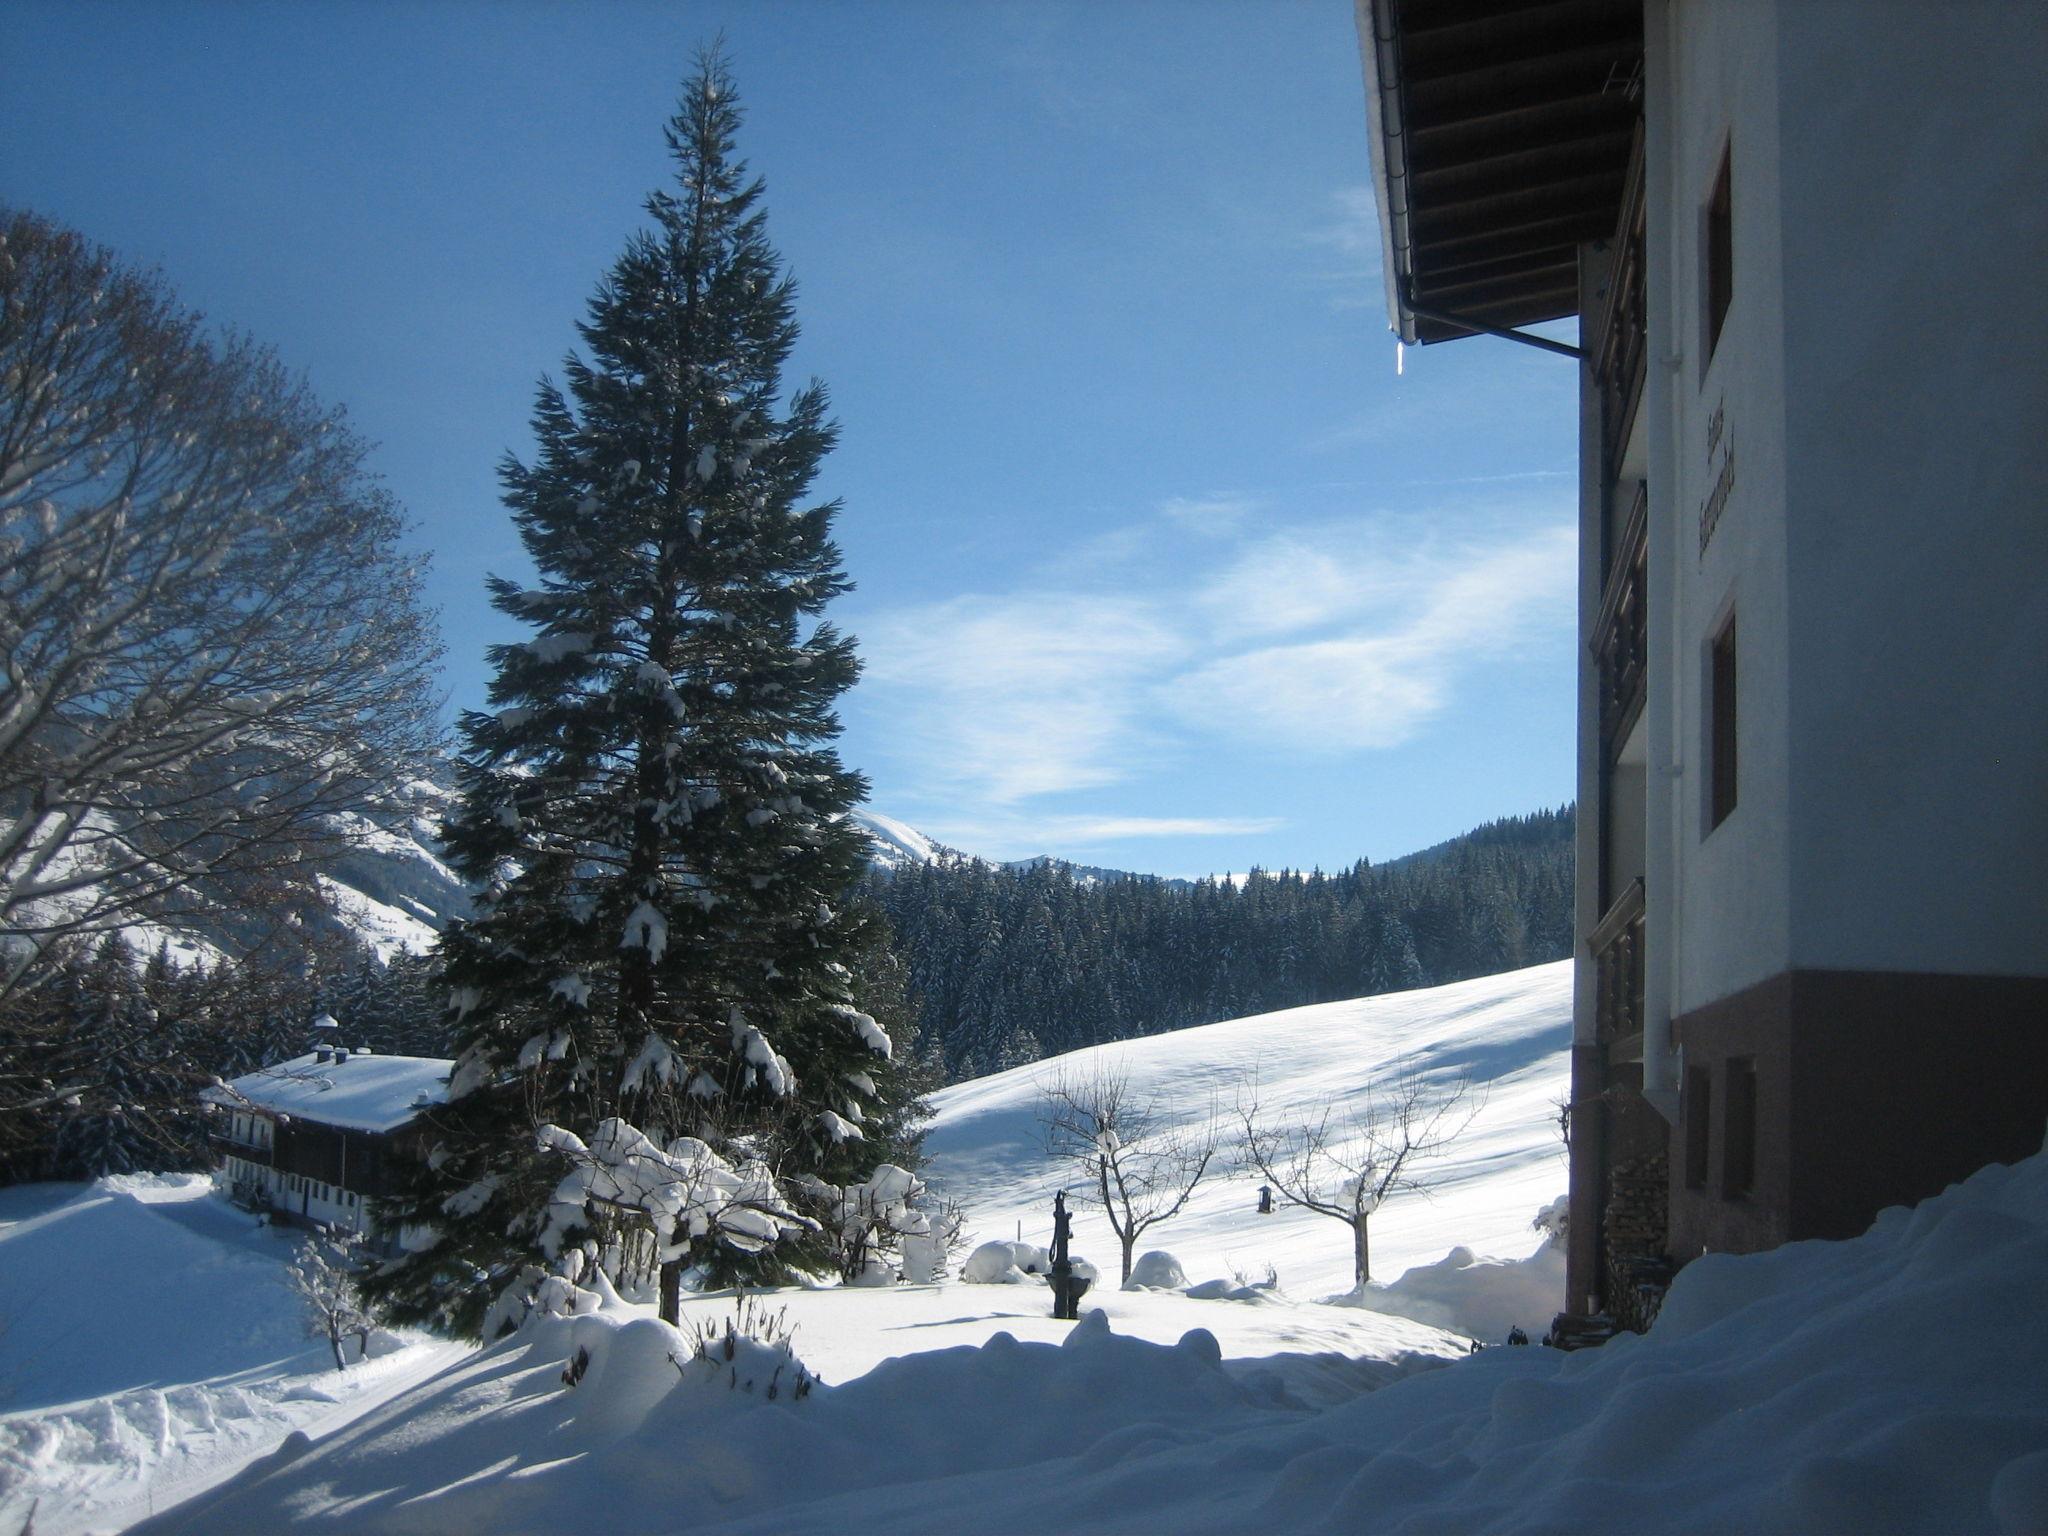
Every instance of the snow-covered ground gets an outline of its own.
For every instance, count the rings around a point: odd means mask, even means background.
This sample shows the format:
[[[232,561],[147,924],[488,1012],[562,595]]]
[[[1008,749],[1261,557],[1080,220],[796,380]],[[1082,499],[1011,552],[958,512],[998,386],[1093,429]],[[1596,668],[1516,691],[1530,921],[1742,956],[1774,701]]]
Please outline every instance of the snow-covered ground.
[[[338,1375],[302,1332],[282,1280],[291,1240],[204,1196],[203,1180],[166,1178],[0,1192],[0,1309],[12,1313],[0,1354],[0,1532],[39,1496],[38,1532],[110,1528],[193,1492],[274,1447],[292,1429],[330,1429],[399,1389],[447,1352],[429,1348]],[[1256,1067],[1267,1104],[1299,1108],[1348,1099],[1378,1064],[1399,1057],[1450,1077],[1466,1073],[1493,1079],[1481,1117],[1444,1166],[1449,1181],[1439,1200],[1393,1202],[1375,1224],[1382,1271],[1441,1256],[1455,1243],[1515,1259],[1538,1247],[1529,1217],[1564,1186],[1551,1118],[1563,1087],[1569,980],[1560,966],[1455,987],[1242,1020],[1088,1053],[1069,1064],[1085,1071],[1098,1055],[1120,1066],[1177,1120],[1228,1109],[1235,1073]],[[1222,1301],[1101,1286],[1092,1297],[1118,1334],[1169,1345],[1196,1326],[1215,1337],[1229,1377],[1255,1398],[1328,1406],[1411,1371],[1463,1355],[1466,1339],[1373,1311],[1323,1305],[1316,1298],[1350,1286],[1347,1237],[1339,1225],[1290,1212],[1258,1217],[1250,1184],[1219,1178],[1142,1246],[1174,1250],[1195,1282],[1279,1273],[1280,1287]],[[1043,1286],[941,1285],[781,1293],[806,1364],[830,1383],[848,1383],[893,1357],[984,1345],[1001,1332],[1027,1343],[1056,1343],[1071,1330],[1053,1319]],[[1053,1177],[1034,1130],[1039,1081],[1056,1067],[1043,1063],[942,1093],[929,1143],[936,1176],[969,1206],[969,1243],[997,1236],[1047,1242]],[[1548,1254],[1527,1265],[1482,1267],[1497,1308],[1505,1275],[1519,1276],[1530,1303],[1516,1319],[1540,1330],[1562,1286]],[[1075,1249],[1115,1274],[1116,1251],[1098,1216],[1078,1212]],[[724,1317],[733,1302],[717,1295],[689,1301],[692,1319]],[[1397,1293],[1375,1292],[1377,1306],[1415,1311]],[[50,1273],[78,1277],[53,1293]]]
[[[766,1301],[796,1328],[788,1353],[752,1347],[691,1364],[692,1340],[624,1303],[573,1320],[543,1319],[482,1352],[400,1356],[345,1378],[320,1369],[278,1301],[277,1257],[232,1214],[116,1182],[43,1212],[26,1191],[0,1239],[0,1295],[56,1308],[57,1333],[29,1318],[0,1338],[0,1368],[34,1399],[0,1421],[8,1531],[34,1485],[49,1491],[36,1531],[115,1527],[140,1513],[150,1472],[158,1510],[275,1445],[225,1482],[145,1522],[148,1533],[245,1533],[305,1528],[360,1533],[807,1532],[1026,1529],[1109,1533],[1495,1531],[2048,1531],[2048,1334],[2038,1324],[2048,1281],[2048,1157],[1984,1173],[1913,1212],[1891,1211],[1861,1240],[1699,1260],[1682,1273],[1653,1335],[1569,1356],[1537,1347],[1467,1352],[1467,1331],[1498,1340],[1512,1321],[1539,1333],[1562,1292],[1557,1256],[1529,1223],[1564,1185],[1553,1117],[1564,1085],[1568,968],[1553,966],[1456,986],[1238,1021],[1103,1049],[1172,1119],[1201,1120],[1255,1070],[1268,1109],[1347,1103],[1390,1063],[1489,1085],[1480,1115],[1446,1158],[1438,1198],[1393,1200],[1374,1219],[1375,1274],[1410,1273],[1353,1298],[1343,1228],[1307,1215],[1258,1215],[1249,1184],[1219,1180],[1143,1246],[1172,1250],[1192,1279],[1280,1277],[1224,1300],[1098,1285],[1081,1325],[1055,1323],[1040,1283],[782,1291]],[[970,1205],[972,1237],[1045,1241],[1052,1180],[1034,1129],[1042,1064],[946,1091],[931,1138],[935,1175]],[[47,1276],[68,1271],[61,1221],[108,1221],[79,1271],[128,1268],[113,1290],[51,1302]],[[268,1416],[259,1432],[231,1439],[220,1405],[240,1390]],[[1075,1246],[1114,1275],[1109,1234],[1084,1209]],[[730,1296],[690,1299],[686,1323],[714,1326],[734,1311]],[[302,1385],[338,1396],[289,1421]],[[826,1383],[797,1396],[799,1362]],[[95,1400],[59,1407],[53,1383]],[[572,1388],[563,1369],[581,1353],[589,1365]],[[178,1404],[211,1401],[215,1425]]]
[[[298,1240],[212,1198],[205,1177],[119,1176],[91,1184],[26,1186],[0,1191],[0,1531],[20,1530],[32,1507],[37,1536],[87,1530],[117,1530],[234,1472],[295,1430],[320,1434],[467,1354],[457,1346],[405,1334],[402,1347],[338,1374],[326,1344],[307,1339],[284,1270]]]
[[[2048,1154],[2014,1167],[1993,1167],[1914,1210],[1894,1209],[1854,1242],[1794,1244],[1763,1256],[1705,1256],[1681,1273],[1653,1333],[1580,1353],[1500,1347],[1366,1391],[1304,1401],[1280,1378],[1228,1361],[1204,1326],[1220,1305],[1173,1298],[1192,1326],[1174,1345],[1128,1337],[1103,1313],[1088,1314],[1055,1345],[998,1334],[982,1346],[906,1354],[846,1383],[798,1394],[796,1357],[747,1345],[693,1363],[687,1339],[631,1307],[536,1323],[313,1446],[295,1441],[227,1487],[144,1525],[158,1535],[292,1530],[557,1536],[604,1531],[840,1536],[843,1531],[1137,1533],[1540,1532],[2021,1533],[2048,1530],[2048,1342],[2039,1320],[2048,1266]],[[568,1387],[563,1366],[581,1355],[588,1369]]]
[[[1122,1075],[1131,1091],[1156,1103],[1162,1121],[1188,1127],[1214,1116],[1229,1125],[1241,1092],[1254,1082],[1261,1110],[1278,1121],[1311,1119],[1330,1109],[1332,1130],[1344,1130],[1349,1109],[1394,1068],[1403,1067],[1440,1086],[1468,1080],[1479,1113],[1442,1159],[1426,1167],[1438,1177],[1431,1195],[1394,1197],[1371,1223],[1374,1280],[1386,1280],[1462,1246],[1479,1255],[1520,1260],[1539,1247],[1532,1217],[1566,1189],[1567,1170],[1557,1124],[1558,1104],[1568,1094],[1571,968],[1560,962],[1448,986],[1283,1011],[1093,1048],[948,1088],[933,1097],[938,1113],[929,1134],[930,1178],[963,1203],[975,1238],[1048,1242],[1052,1200],[1063,1174],[1042,1155],[1038,1115],[1044,1083],[1104,1071]],[[1193,1280],[1239,1273],[1262,1279],[1270,1264],[1288,1295],[1316,1299],[1351,1288],[1349,1233],[1340,1223],[1296,1209],[1258,1215],[1256,1183],[1220,1176],[1198,1188],[1185,1211],[1139,1243],[1175,1253]],[[1074,1224],[1075,1252],[1115,1274],[1119,1250],[1101,1215],[1082,1207]],[[1532,1320],[1540,1329],[1562,1302],[1561,1270],[1546,1313]]]

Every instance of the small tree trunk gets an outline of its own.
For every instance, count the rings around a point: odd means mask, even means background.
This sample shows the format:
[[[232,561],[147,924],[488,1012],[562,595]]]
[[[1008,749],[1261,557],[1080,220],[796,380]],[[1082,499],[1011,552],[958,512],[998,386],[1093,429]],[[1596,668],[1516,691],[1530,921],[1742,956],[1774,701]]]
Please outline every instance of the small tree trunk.
[[[1120,1232],[1122,1255],[1122,1270],[1121,1281],[1126,1284],[1130,1281],[1134,1266],[1133,1257],[1136,1238],[1137,1234],[1133,1231]]]
[[[680,1326],[680,1303],[683,1260],[679,1257],[661,1262],[660,1273],[658,1314],[661,1320],[675,1326]]]
[[[1369,1258],[1368,1215],[1360,1213],[1353,1218],[1355,1284],[1361,1289],[1370,1281]]]
[[[328,1334],[330,1345],[334,1358],[337,1371],[346,1371],[346,1362],[342,1346],[344,1337],[340,1330],[331,1328]]]

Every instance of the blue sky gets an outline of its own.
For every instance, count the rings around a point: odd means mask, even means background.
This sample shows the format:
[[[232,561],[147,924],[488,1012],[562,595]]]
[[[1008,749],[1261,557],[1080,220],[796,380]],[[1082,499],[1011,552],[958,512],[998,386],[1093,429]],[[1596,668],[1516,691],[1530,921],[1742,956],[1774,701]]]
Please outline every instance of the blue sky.
[[[799,282],[803,337],[792,374],[828,382],[843,435],[818,488],[845,501],[839,536],[857,588],[834,616],[861,638],[869,674],[846,702],[845,758],[872,778],[875,807],[968,850],[1009,858],[1042,852],[1168,874],[1379,860],[1572,795],[1575,371],[1564,359],[1488,339],[1412,350],[1399,378],[1383,308],[1359,59],[1348,0],[987,4],[17,3],[0,60],[0,198],[53,215],[163,273],[186,302],[271,344],[379,445],[375,463],[431,550],[453,703],[481,701],[484,645],[513,636],[483,602],[483,574],[524,570],[494,479],[501,453],[525,450],[533,384],[573,344],[573,323],[666,169],[659,130],[695,48],[723,30],[748,118],[741,150],[767,182],[771,233]]]

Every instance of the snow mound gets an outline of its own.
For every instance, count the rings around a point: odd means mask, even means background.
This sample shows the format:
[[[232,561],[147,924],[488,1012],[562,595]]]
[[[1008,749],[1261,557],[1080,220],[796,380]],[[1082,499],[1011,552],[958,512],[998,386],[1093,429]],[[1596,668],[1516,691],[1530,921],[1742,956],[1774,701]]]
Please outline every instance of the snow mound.
[[[366,1363],[337,1374],[325,1343],[307,1338],[300,1304],[287,1287],[286,1265],[300,1241],[210,1197],[210,1181],[201,1175],[144,1175],[106,1177],[90,1185],[21,1186],[0,1192],[0,1481],[0,1531],[21,1530],[32,1507],[40,1536],[116,1528],[199,1487],[302,1426],[321,1427],[417,1380],[428,1366],[456,1357],[458,1348],[377,1330]]]
[[[961,1278],[969,1284],[1021,1284],[1044,1276],[1050,1271],[1050,1261],[1045,1250],[1023,1242],[992,1241],[984,1243],[974,1249],[962,1267]]]
[[[1073,1533],[1419,1531],[1636,1533],[1644,1530],[2018,1532],[2048,1528],[2048,1345],[2038,1301],[2048,1283],[2048,1156],[1989,1169],[1914,1210],[1888,1210],[1866,1236],[1844,1243],[1798,1243],[1761,1256],[1701,1258],[1679,1275],[1656,1331],[1581,1353],[1498,1347],[1319,1409],[1218,1358],[1217,1340],[1196,1329],[1171,1347],[1122,1336],[1094,1312],[1054,1347],[997,1334],[985,1344],[905,1356],[799,1402],[735,1390],[682,1390],[653,1367],[670,1337],[607,1314],[534,1327],[476,1356],[330,1439],[138,1529],[190,1533],[332,1529],[354,1533],[593,1532],[841,1533],[885,1521],[901,1530],[1047,1529]],[[624,1376],[561,1387],[564,1346],[606,1328]],[[602,1414],[584,1393],[616,1391],[630,1411]]]
[[[1133,1265],[1131,1277],[1125,1284],[1125,1289],[1148,1289],[1179,1290],[1188,1284],[1181,1262],[1170,1252],[1154,1250],[1140,1255]]]
[[[1332,1304],[1358,1307],[1411,1319],[1489,1343],[1503,1343],[1512,1329],[1520,1327],[1531,1340],[1542,1336],[1565,1296],[1565,1252],[1555,1239],[1523,1260],[1482,1259],[1461,1245],[1435,1263],[1411,1268],[1389,1285],[1372,1285],[1329,1299]]]
[[[7,1319],[4,1370],[9,1414],[134,1388],[163,1389],[236,1372],[297,1353],[306,1347],[297,1302],[288,1290],[283,1262],[291,1247],[279,1241],[275,1258],[240,1247],[256,1219],[210,1199],[206,1177],[185,1174],[169,1184],[154,1175],[146,1185],[126,1176],[77,1187],[75,1198],[0,1232],[0,1291]],[[108,1322],[137,1316],[151,1319],[143,1358],[137,1359],[137,1342]],[[183,1193],[184,1202],[161,1198]]]

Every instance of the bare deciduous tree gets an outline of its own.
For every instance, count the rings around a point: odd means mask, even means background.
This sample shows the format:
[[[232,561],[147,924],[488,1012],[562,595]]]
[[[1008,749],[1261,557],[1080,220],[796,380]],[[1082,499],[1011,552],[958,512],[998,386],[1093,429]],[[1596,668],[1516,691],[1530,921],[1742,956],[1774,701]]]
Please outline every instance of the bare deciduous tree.
[[[1101,1206],[1121,1247],[1121,1280],[1130,1280],[1137,1239],[1147,1230],[1179,1214],[1217,1155],[1221,1136],[1214,1117],[1193,1127],[1170,1122],[1151,1097],[1132,1090],[1123,1069],[1099,1066],[1084,1074],[1063,1074],[1044,1086],[1039,1117],[1047,1155],[1069,1165],[1084,1180],[1076,1198]]]
[[[1437,1171],[1429,1167],[1470,1124],[1484,1104],[1467,1077],[1439,1083],[1409,1064],[1397,1063],[1339,1116],[1327,1104],[1314,1118],[1276,1124],[1260,1107],[1256,1079],[1242,1084],[1237,1107],[1243,1165],[1286,1203],[1344,1223],[1353,1235],[1354,1283],[1361,1288],[1370,1280],[1369,1221],[1385,1201],[1401,1192],[1429,1195]]]
[[[419,603],[419,570],[399,553],[400,512],[365,470],[366,446],[269,352],[242,337],[216,337],[152,275],[128,268],[77,234],[28,213],[0,211],[0,931],[0,997],[16,989],[53,942],[117,929],[138,917],[276,906],[281,892],[306,892],[322,855],[369,831],[392,783],[415,772],[437,733],[432,620]]]

